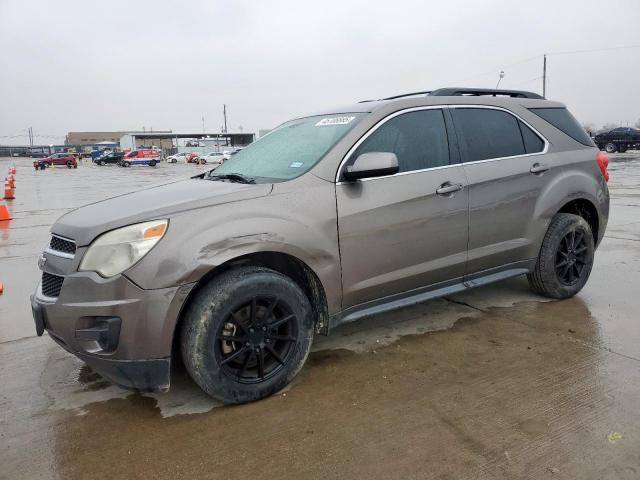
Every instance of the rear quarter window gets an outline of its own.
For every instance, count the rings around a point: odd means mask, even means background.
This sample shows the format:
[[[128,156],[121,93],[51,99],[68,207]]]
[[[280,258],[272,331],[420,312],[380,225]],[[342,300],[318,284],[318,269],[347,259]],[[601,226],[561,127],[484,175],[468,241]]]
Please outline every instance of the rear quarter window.
[[[532,112],[575,140],[580,143],[589,146],[594,146],[592,139],[575,118],[566,108],[560,107],[558,108],[534,108],[528,109]]]

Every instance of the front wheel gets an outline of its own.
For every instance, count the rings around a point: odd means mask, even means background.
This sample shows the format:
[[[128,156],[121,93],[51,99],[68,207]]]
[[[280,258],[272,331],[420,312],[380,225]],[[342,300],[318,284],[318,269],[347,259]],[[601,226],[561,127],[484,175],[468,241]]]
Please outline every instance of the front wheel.
[[[156,162],[155,160],[151,160],[149,163],[149,166],[154,167],[156,166]]]
[[[73,162],[69,161],[68,160],[66,164],[69,169],[73,168]]]
[[[243,403],[263,398],[279,391],[291,381],[302,367],[310,350],[314,329],[313,313],[308,299],[298,285],[289,278],[272,270],[256,267],[241,267],[224,273],[212,280],[199,291],[187,307],[181,335],[181,352],[186,369],[194,380],[205,392],[227,404]]]
[[[124,166],[122,167],[128,167],[130,166],[130,162],[126,161],[124,161],[122,165]]]
[[[553,217],[544,239],[534,270],[527,276],[530,286],[535,292],[548,297],[560,299],[568,298],[578,293],[585,285],[589,277],[593,264],[595,248],[595,243],[590,225],[580,216],[567,213],[560,213]]]
[[[619,153],[625,153],[627,150],[627,146],[625,145],[620,145],[618,148]]]

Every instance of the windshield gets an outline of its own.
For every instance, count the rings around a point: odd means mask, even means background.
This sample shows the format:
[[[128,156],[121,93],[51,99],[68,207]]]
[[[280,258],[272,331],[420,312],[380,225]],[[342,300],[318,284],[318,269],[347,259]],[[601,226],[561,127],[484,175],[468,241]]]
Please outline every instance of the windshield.
[[[314,166],[357,122],[363,114],[359,113],[345,113],[343,114],[308,117],[287,122],[265,136],[234,154],[211,174],[219,175],[236,173],[249,177],[258,179],[262,178],[274,181],[281,181],[291,179],[301,175]]]

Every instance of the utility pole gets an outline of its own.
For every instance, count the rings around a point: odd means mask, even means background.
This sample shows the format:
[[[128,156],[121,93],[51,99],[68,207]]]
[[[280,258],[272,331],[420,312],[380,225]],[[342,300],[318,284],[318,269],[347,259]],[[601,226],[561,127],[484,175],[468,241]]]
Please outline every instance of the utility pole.
[[[544,54],[543,57],[543,77],[542,75],[543,83],[543,95],[542,93],[543,98],[546,98],[546,77],[547,63],[546,54]]]
[[[227,133],[227,119],[226,108],[226,104],[223,104],[223,108],[224,126],[224,133]]]

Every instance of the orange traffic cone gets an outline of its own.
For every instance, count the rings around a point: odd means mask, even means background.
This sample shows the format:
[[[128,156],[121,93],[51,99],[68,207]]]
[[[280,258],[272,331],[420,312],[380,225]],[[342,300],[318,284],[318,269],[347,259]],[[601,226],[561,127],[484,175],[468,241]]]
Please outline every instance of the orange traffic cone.
[[[5,178],[5,183],[9,182],[8,183],[11,188],[15,188],[15,180],[13,176],[14,175],[10,175]]]
[[[4,286],[2,282],[0,282],[0,294],[2,294],[4,289]]]
[[[11,174],[15,175],[16,173],[16,168],[15,166],[11,166],[9,169],[8,173]]]
[[[12,219],[7,208],[5,204],[0,204],[0,221],[7,221]]]
[[[14,190],[8,182],[5,182],[4,199],[13,199],[15,198],[14,194]],[[4,219],[0,217],[0,221]]]

